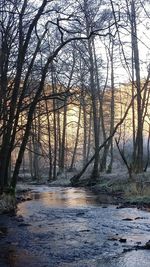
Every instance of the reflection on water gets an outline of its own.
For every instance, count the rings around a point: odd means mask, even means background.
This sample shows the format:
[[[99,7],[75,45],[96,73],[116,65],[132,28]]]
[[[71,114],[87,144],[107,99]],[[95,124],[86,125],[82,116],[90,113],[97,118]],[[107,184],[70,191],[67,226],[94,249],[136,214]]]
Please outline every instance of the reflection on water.
[[[37,210],[41,211],[42,208],[82,208],[91,206],[96,206],[100,204],[100,199],[99,201],[98,196],[91,192],[90,190],[81,188],[73,188],[51,187],[47,187],[45,186],[34,190],[30,192],[29,192],[27,196],[31,199],[32,199],[33,208]],[[25,215],[31,215],[33,211],[29,209],[28,204],[28,203],[24,202],[18,205],[19,209],[18,214]],[[108,200],[106,196],[105,195],[106,200],[101,202],[103,203],[108,202]],[[30,201],[29,201],[29,207],[30,205]]]
[[[79,189],[73,188],[48,188],[49,191],[39,192],[34,191],[30,193],[29,192],[29,197],[33,200],[41,200],[39,201],[43,203],[43,205],[50,207],[71,207],[69,208],[80,206],[91,206],[89,205],[95,206],[99,205],[101,203],[113,203],[113,199],[114,200],[111,196],[107,196],[106,194],[101,194],[101,196],[99,196],[86,189],[78,188]]]
[[[92,193],[82,189],[77,190],[73,188],[68,188],[64,189],[60,188],[59,190],[53,190],[53,188],[49,189],[52,191],[48,192],[34,192],[30,193],[30,197],[34,200],[40,200],[45,206],[58,207],[74,207],[78,206],[95,205],[97,204],[96,195],[95,197]]]

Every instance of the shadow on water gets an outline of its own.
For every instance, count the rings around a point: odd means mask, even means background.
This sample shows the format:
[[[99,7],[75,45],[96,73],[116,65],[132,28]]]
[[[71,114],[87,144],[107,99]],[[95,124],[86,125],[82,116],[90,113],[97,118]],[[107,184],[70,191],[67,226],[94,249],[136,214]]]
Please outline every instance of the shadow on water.
[[[1,247],[0,256],[0,267],[33,267],[35,266],[40,267],[40,263],[38,263],[40,259],[40,258],[34,256],[29,254],[25,249],[19,249],[17,248],[13,245],[8,245],[10,246]]]

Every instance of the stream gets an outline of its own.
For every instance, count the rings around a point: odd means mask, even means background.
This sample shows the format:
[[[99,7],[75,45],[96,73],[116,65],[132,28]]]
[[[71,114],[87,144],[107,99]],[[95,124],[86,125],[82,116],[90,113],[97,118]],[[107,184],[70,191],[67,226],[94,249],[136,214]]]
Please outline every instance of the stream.
[[[150,213],[136,208],[118,208],[117,206],[108,204],[112,200],[104,195],[100,197],[87,189],[79,188],[66,188],[58,187],[36,186],[28,194],[29,201],[22,202],[18,205],[17,214],[13,215],[0,215],[0,229],[5,229],[6,234],[0,233],[0,267],[81,267],[150,267],[150,250],[136,249],[131,249],[138,245],[141,246],[150,240]]]

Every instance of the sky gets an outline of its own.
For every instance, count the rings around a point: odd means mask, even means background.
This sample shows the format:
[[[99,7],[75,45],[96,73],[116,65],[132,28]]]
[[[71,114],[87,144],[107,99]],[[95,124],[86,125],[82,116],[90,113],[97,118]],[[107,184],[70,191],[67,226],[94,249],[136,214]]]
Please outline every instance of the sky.
[[[150,63],[150,16],[148,17],[149,14],[144,12],[150,10],[150,4],[148,3],[146,7],[145,5],[145,11],[143,8],[142,12],[139,12],[139,16],[137,22],[137,27],[138,45],[139,49],[140,65],[140,69],[141,79],[146,78],[147,76],[147,70]],[[115,82],[116,84],[129,82],[130,78],[130,75],[125,63],[124,57],[119,55],[119,50],[118,47],[115,49],[114,56],[114,64]],[[120,35],[123,45],[123,47],[126,59],[129,65],[130,72],[131,70],[131,33],[129,28],[127,27],[122,28],[124,29],[120,28]],[[99,42],[97,44],[97,53],[102,57],[105,62],[107,62],[106,51],[104,45]],[[105,75],[106,71],[104,68],[102,71],[103,75]],[[121,50],[120,54],[123,54]]]

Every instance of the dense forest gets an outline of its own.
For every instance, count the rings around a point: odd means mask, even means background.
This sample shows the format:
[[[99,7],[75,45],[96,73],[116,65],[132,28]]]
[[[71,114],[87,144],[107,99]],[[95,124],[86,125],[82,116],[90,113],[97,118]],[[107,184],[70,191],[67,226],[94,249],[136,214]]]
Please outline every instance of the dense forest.
[[[73,184],[77,182],[88,167],[92,167],[89,183],[94,184],[103,172],[111,173],[118,164],[124,164],[128,171],[130,177],[135,173],[146,171],[149,164],[149,149],[150,127],[149,115],[150,73],[149,63],[150,57],[149,43],[150,17],[149,1],[132,0],[110,1],[69,0],[65,1],[42,0],[38,1],[16,0],[0,0],[0,7],[0,133],[0,185],[1,193],[9,189],[15,189],[18,177],[22,172],[29,174],[34,179],[39,181],[44,174],[48,181],[56,180],[58,175],[71,171],[76,173],[72,180]]]

